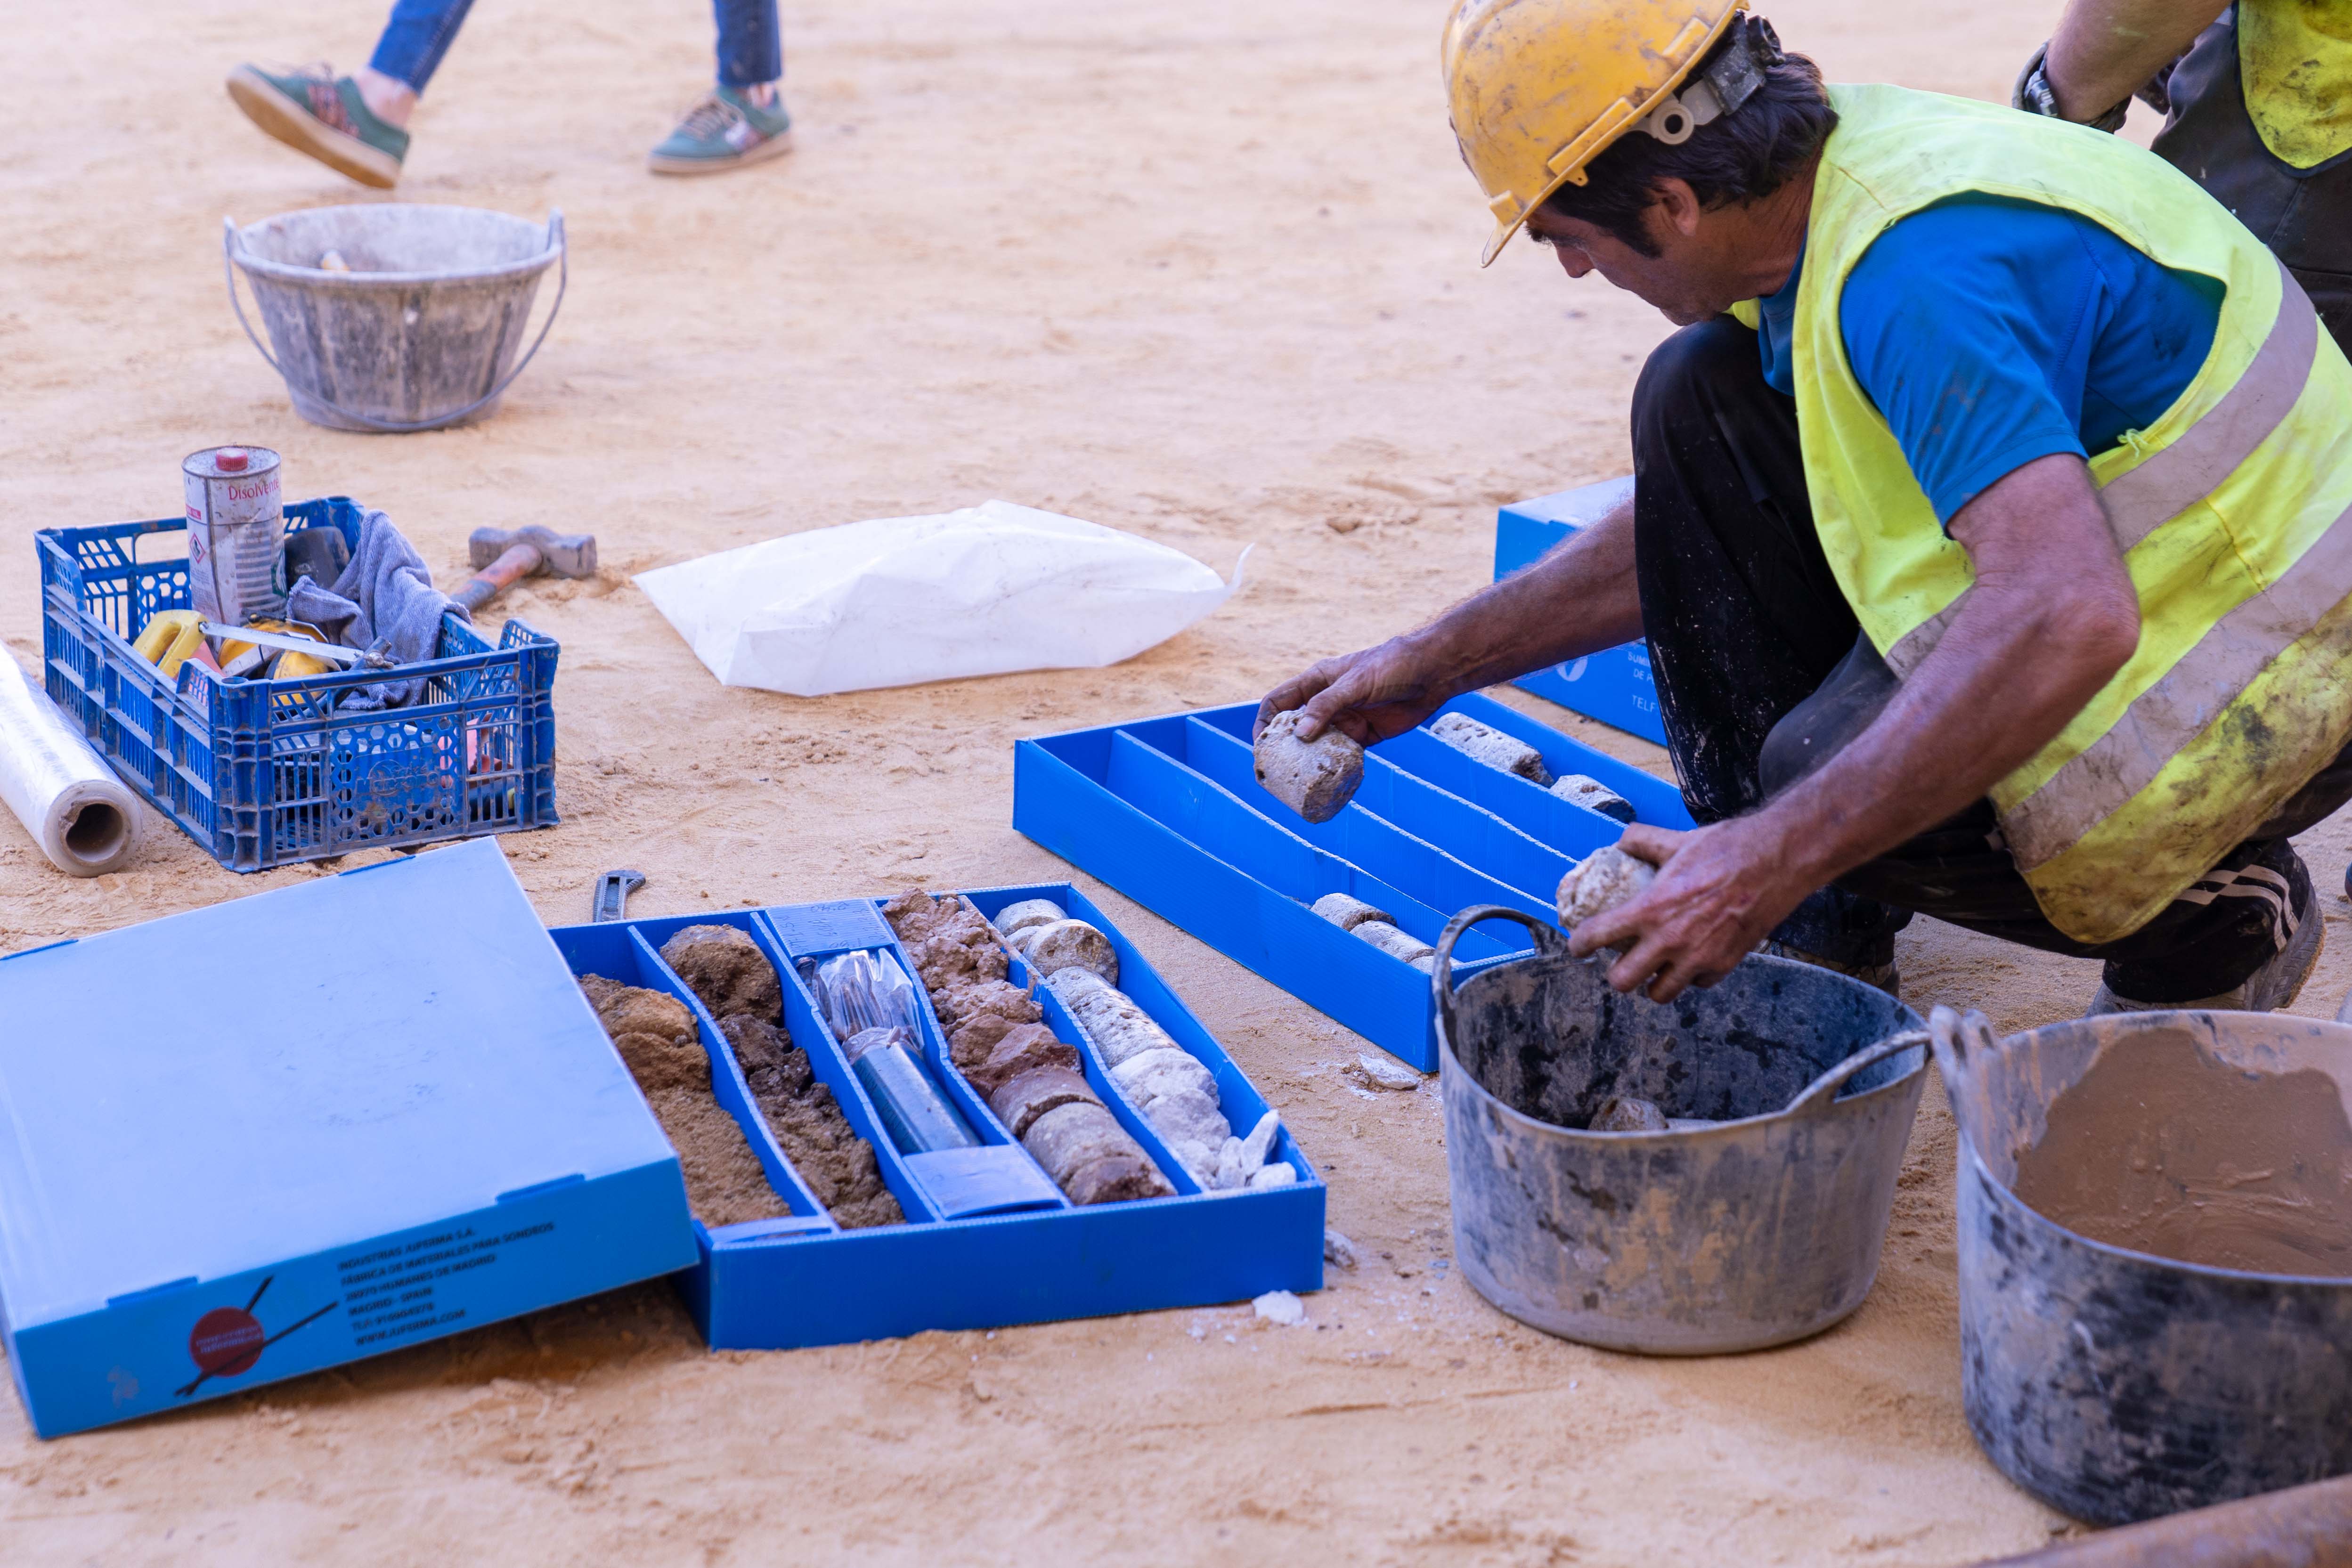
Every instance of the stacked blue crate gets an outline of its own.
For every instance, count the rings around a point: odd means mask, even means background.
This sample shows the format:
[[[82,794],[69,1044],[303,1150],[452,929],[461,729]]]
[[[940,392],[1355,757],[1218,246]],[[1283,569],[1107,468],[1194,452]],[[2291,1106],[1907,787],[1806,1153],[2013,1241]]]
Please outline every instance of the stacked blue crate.
[[[1662,746],[1665,740],[1646,643],[1636,641],[1532,673],[1515,682],[1521,689]],[[1627,476],[1517,503],[1500,509],[1497,520],[1494,576],[1497,580],[1528,565],[1632,495],[1633,479]]]

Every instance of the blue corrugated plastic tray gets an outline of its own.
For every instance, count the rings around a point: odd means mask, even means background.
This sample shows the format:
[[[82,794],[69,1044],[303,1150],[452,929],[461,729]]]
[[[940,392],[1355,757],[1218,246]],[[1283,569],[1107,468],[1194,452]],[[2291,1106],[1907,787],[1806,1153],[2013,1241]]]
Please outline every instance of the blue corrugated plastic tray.
[[[795,960],[862,948],[885,948],[914,972],[874,899],[559,927],[551,934],[572,970],[669,992],[692,1009],[712,1065],[715,1095],[740,1124],[792,1216],[696,1230],[701,1258],[680,1281],[705,1340],[714,1349],[785,1348],[1244,1300],[1274,1289],[1319,1289],[1326,1189],[1286,1126],[1273,1153],[1299,1176],[1290,1186],[1205,1193],[1108,1081],[1100,1060],[1056,997],[1040,986],[1048,1027],[1080,1050],[1087,1079],[1179,1189],[1173,1197],[1073,1207],[950,1064],[936,1016],[922,1004],[923,1056],[935,1082],[983,1142],[978,1148],[905,1155],[897,1150],[794,967]],[[658,955],[661,945],[681,926],[726,924],[746,931],[776,967],[785,992],[783,1023],[857,1134],[874,1145],[884,1179],[908,1218],[902,1225],[842,1230],[803,1183],[768,1128],[714,1019]],[[1119,988],[1214,1075],[1223,1110],[1242,1134],[1268,1108],[1256,1090],[1103,912],[1066,883],[1048,883],[962,893],[986,916],[1016,900],[1048,897],[1104,932],[1119,956]],[[1010,977],[1024,984],[1027,972],[1016,960]]]
[[[1662,746],[1665,740],[1647,643],[1636,641],[1532,673],[1513,683],[1526,691]],[[1494,574],[1497,580],[1527,566],[1594,520],[1631,493],[1633,479],[1627,476],[1521,502],[1501,508],[1497,521]]]
[[[1363,782],[1350,804],[1327,824],[1309,824],[1267,794],[1255,779],[1250,737],[1256,705],[1244,704],[1024,740],[1015,745],[1015,829],[1408,1062],[1435,1071],[1436,1049],[1430,977],[1312,914],[1318,897],[1342,891],[1392,913],[1406,932],[1433,944],[1451,915],[1470,904],[1502,904],[1551,921],[1558,883],[1572,862],[1621,835],[1622,825],[1516,777],[1474,761],[1420,727],[1369,749]],[[1472,694],[1445,706],[1536,747],[1553,773],[1593,776],[1625,798],[1642,822],[1683,829],[1692,823],[1675,788],[1484,696]],[[1528,947],[1491,924],[1465,933],[1455,949],[1462,977]]]
[[[482,841],[319,879],[0,959],[0,1301],[10,1369],[36,1430],[46,1437],[174,1409],[686,1268],[697,1258],[678,1161],[495,845]]]

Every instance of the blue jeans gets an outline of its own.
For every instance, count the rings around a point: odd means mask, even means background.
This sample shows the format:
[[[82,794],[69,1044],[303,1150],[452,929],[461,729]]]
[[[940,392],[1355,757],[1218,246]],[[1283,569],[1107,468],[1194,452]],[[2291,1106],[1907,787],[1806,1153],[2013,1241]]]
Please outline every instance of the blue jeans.
[[[474,0],[396,0],[371,61],[370,68],[405,83],[421,95],[465,20]],[[718,82],[739,89],[780,78],[783,73],[781,34],[776,0],[713,0],[717,34]]]

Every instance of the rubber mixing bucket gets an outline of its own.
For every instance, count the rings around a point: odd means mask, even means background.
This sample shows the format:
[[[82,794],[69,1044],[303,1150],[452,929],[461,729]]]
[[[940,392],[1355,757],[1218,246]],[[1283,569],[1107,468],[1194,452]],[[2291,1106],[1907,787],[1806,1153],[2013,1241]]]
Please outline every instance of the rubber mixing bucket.
[[[1605,958],[1576,959],[1558,931],[1517,911],[1490,905],[1459,914],[1444,932],[1433,978],[1441,1033],[1441,1078],[1457,1261],[1475,1290],[1510,1316],[1558,1335],[1613,1349],[1675,1355],[1738,1352],[1794,1341],[1834,1324],[1861,1304],[1874,1281],[1908,1132],[1924,1088],[1927,1051],[1916,1014],[1874,988],[1812,966],[1756,955],[1717,985],[1662,1005],[1609,988]],[[1535,956],[1485,969],[1454,990],[1447,961],[1455,938],[1486,918],[1513,919],[1533,931]],[[1620,1094],[1649,1099],[1669,1118],[1707,1119],[1714,1126],[1657,1133],[1596,1133],[1584,1129],[1604,1101]]]
[[[2352,1027],[2276,1014],[2181,1012],[2106,1015],[1997,1039],[1982,1016],[1937,1009],[1933,1027],[1937,1061],[1960,1132],[1957,1207],[1964,1402],[1970,1427],[1986,1454],[2017,1484],[2059,1511],[2091,1522],[2116,1525],[2352,1472],[2352,1279],[2254,1273],[2187,1263],[2090,1239],[2024,1205],[2012,1189],[2022,1156],[2043,1142],[2052,1104],[2112,1050],[2146,1051],[2168,1034],[2185,1034],[2205,1061],[2263,1075],[2314,1069],[2336,1083],[2352,1113]],[[2240,1183],[2258,1184],[2270,1173],[2245,1171]]]
[[[379,204],[320,208],[282,214],[241,228],[224,219],[225,266],[231,301],[249,339],[284,380],[297,413],[315,423],[343,430],[400,433],[436,429],[486,416],[544,342],[569,281],[562,214],[551,211],[545,226],[496,212],[456,206]],[[560,267],[559,293],[538,335],[518,359],[541,278],[551,267]],[[236,269],[246,274],[275,353],[257,338],[236,288]],[[350,268],[332,271],[320,264],[332,252]]]

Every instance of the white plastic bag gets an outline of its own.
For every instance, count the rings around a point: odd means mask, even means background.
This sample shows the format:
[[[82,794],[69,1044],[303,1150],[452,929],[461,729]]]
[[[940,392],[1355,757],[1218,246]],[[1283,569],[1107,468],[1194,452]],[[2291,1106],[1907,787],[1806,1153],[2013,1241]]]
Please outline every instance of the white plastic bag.
[[[1039,668],[1100,667],[1129,658],[1203,619],[1241,587],[1241,562],[1230,585],[1188,556],[1130,533],[992,499],[950,514],[872,520],[801,533],[646,572],[634,579],[720,682],[806,696]]]

